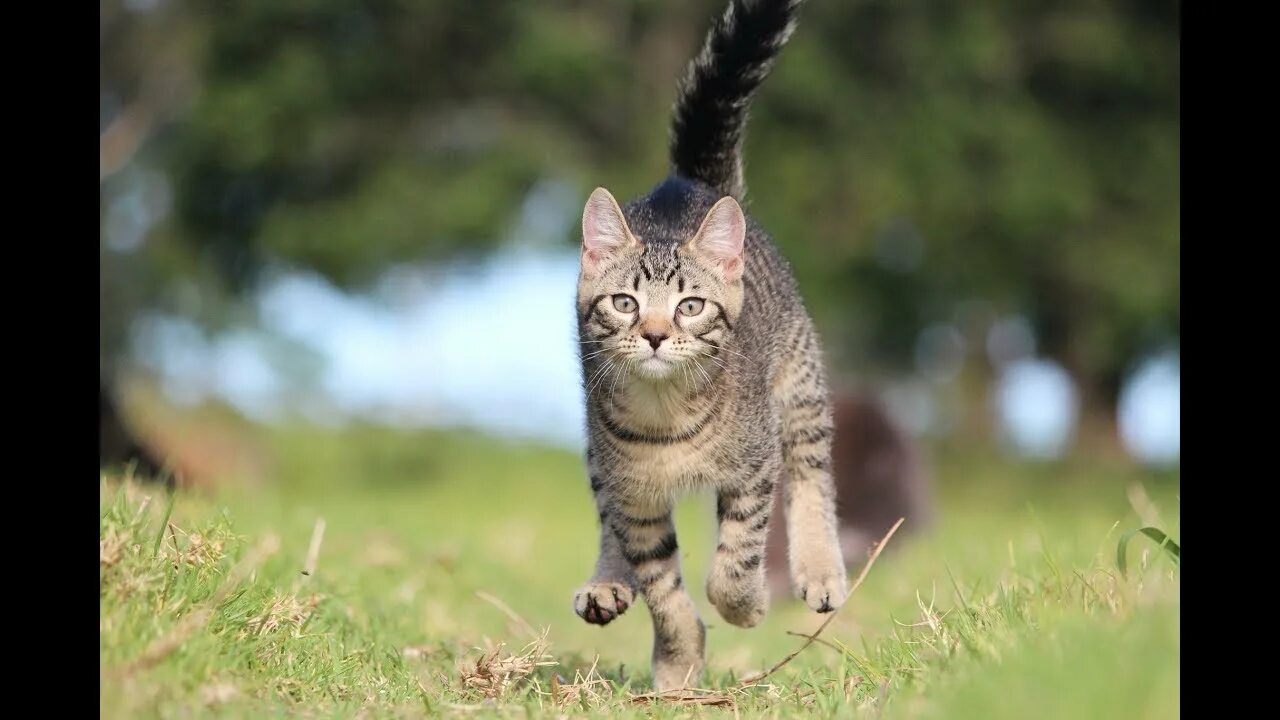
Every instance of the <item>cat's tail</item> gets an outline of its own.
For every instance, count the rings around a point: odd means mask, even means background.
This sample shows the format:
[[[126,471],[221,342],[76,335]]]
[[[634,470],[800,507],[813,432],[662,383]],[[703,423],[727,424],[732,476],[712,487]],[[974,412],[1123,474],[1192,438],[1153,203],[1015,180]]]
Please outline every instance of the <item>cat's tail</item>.
[[[792,33],[802,0],[731,0],[724,14],[713,23],[700,52],[690,63],[680,87],[674,111],[670,152],[675,171],[684,177],[701,181],[741,201],[745,191],[741,155],[749,102],[755,91],[769,73],[779,52]]]

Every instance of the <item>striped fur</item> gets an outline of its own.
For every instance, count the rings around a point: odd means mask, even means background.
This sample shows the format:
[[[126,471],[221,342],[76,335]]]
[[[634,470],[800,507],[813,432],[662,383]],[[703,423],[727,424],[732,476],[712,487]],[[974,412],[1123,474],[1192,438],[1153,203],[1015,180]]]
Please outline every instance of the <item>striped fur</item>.
[[[764,230],[742,212],[734,198],[743,192],[738,154],[747,101],[790,32],[797,2],[782,0],[749,3],[734,1],[713,30],[690,72],[676,114],[673,158],[678,172],[644,196],[620,206],[606,190],[596,189],[584,209],[582,270],[578,288],[577,311],[588,424],[587,466],[600,520],[600,553],[593,578],[574,595],[574,610],[589,623],[609,624],[643,595],[654,623],[653,672],[655,687],[666,690],[698,682],[703,668],[705,628],[681,578],[678,543],[671,517],[673,499],[683,493],[706,490],[716,493],[719,540],[706,586],[708,598],[724,620],[744,628],[757,624],[767,611],[765,545],[778,481],[789,534],[789,564],[795,592],[816,612],[828,612],[844,603],[847,582],[837,534],[831,466],[832,415],[819,341],[788,266]]]
[[[701,181],[723,194],[742,200],[745,192],[741,155],[750,98],[769,73],[780,50],[793,32],[801,0],[766,0],[755,2],[732,0],[721,17],[714,22],[701,50],[688,66],[673,114],[671,153],[674,171],[684,177]]]

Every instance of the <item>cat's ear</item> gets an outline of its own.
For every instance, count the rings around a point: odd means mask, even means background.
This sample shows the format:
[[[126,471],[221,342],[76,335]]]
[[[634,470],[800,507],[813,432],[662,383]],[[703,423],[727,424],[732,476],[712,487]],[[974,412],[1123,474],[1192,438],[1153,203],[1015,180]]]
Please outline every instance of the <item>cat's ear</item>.
[[[581,259],[584,272],[595,273],[615,255],[639,241],[630,232],[620,207],[612,195],[604,188],[598,187],[591,194],[584,208],[582,223],[583,242]]]
[[[716,203],[706,215],[696,235],[687,243],[690,249],[718,266],[726,283],[737,282],[742,276],[744,269],[743,253],[746,230],[745,217],[739,205],[733,197],[727,196]]]

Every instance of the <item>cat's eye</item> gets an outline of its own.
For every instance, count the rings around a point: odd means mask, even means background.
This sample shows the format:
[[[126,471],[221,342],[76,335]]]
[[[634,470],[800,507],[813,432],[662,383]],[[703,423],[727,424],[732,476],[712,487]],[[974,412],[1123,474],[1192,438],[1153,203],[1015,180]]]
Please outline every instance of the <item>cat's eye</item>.
[[[637,301],[632,297],[625,294],[617,294],[612,298],[615,309],[623,313],[632,313],[636,311],[637,307]]]
[[[682,315],[691,317],[700,314],[703,310],[705,303],[703,299],[699,298],[686,298],[680,302],[679,311]]]

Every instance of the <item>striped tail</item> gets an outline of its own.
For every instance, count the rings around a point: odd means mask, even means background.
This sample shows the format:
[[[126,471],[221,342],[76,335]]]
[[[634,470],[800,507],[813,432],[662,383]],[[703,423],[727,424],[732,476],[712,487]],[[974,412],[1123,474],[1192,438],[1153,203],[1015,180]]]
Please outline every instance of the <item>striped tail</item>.
[[[745,192],[741,154],[750,99],[770,71],[779,52],[792,33],[802,0],[731,0],[724,14],[714,22],[699,53],[690,63],[680,87],[672,123],[671,157],[676,174],[703,182],[741,201]]]

